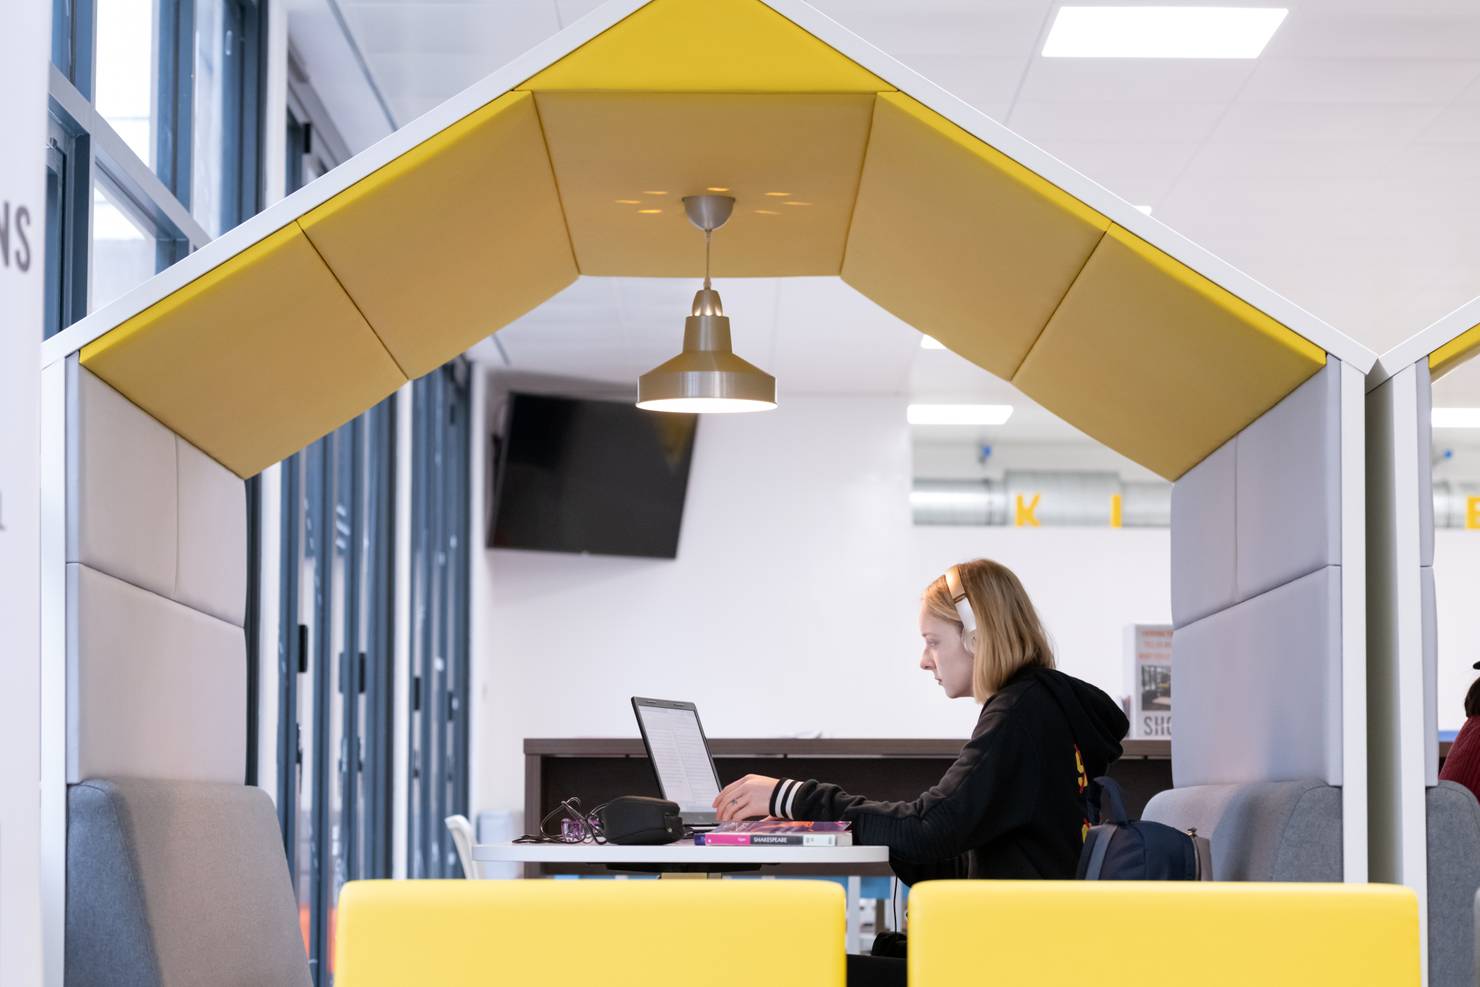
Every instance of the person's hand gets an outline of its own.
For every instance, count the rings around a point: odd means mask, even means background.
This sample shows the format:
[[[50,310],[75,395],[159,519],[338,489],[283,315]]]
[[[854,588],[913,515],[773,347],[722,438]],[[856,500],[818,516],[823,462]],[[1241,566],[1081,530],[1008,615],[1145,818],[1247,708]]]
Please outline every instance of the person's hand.
[[[747,775],[725,787],[713,801],[718,821],[725,822],[750,818],[765,817],[769,814],[770,797],[779,779],[752,774]]]

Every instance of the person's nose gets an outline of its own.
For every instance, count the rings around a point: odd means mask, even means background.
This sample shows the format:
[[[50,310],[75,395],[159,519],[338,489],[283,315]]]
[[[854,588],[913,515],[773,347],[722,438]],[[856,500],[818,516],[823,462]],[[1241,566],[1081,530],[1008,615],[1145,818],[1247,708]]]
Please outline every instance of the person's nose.
[[[928,650],[922,652],[919,667],[924,670],[930,671],[934,670],[935,664]]]

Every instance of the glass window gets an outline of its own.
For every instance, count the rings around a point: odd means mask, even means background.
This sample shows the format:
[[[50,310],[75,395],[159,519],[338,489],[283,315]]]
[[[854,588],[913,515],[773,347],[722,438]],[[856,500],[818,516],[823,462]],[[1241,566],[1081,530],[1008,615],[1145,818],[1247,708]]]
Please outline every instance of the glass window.
[[[96,0],[95,108],[143,162],[158,171],[157,149],[161,119],[160,104],[161,78],[160,10],[157,0]]]
[[[125,197],[104,178],[94,182],[92,213],[92,249],[90,311],[102,307],[152,276],[160,266],[160,244],[149,225],[136,212]]]
[[[194,100],[192,137],[191,202],[193,215],[214,238],[235,223],[233,204],[225,194],[228,183],[228,164],[236,157],[238,140],[241,41],[240,6],[233,0],[195,0]]]
[[[65,158],[58,147],[49,146],[47,150],[46,191],[46,254],[45,277],[44,336],[49,337],[61,330],[64,302],[63,255],[66,232],[64,217]]]

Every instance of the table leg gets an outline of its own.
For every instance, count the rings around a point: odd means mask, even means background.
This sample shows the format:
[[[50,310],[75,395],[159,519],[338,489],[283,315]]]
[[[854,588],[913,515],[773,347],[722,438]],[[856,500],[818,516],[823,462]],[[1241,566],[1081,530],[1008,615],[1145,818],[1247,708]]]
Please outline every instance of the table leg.
[[[859,951],[861,945],[859,941],[860,935],[861,877],[855,875],[847,877],[846,896],[847,915],[846,920],[847,952],[852,953]]]

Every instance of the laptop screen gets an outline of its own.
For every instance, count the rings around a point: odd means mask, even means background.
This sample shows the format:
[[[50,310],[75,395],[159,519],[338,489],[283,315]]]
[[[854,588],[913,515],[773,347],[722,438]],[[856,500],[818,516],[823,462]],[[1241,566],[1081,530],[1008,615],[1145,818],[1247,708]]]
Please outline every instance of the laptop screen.
[[[718,782],[696,711],[691,704],[634,699],[633,703],[664,797],[678,804],[682,813],[713,813],[713,801],[719,791]]]

